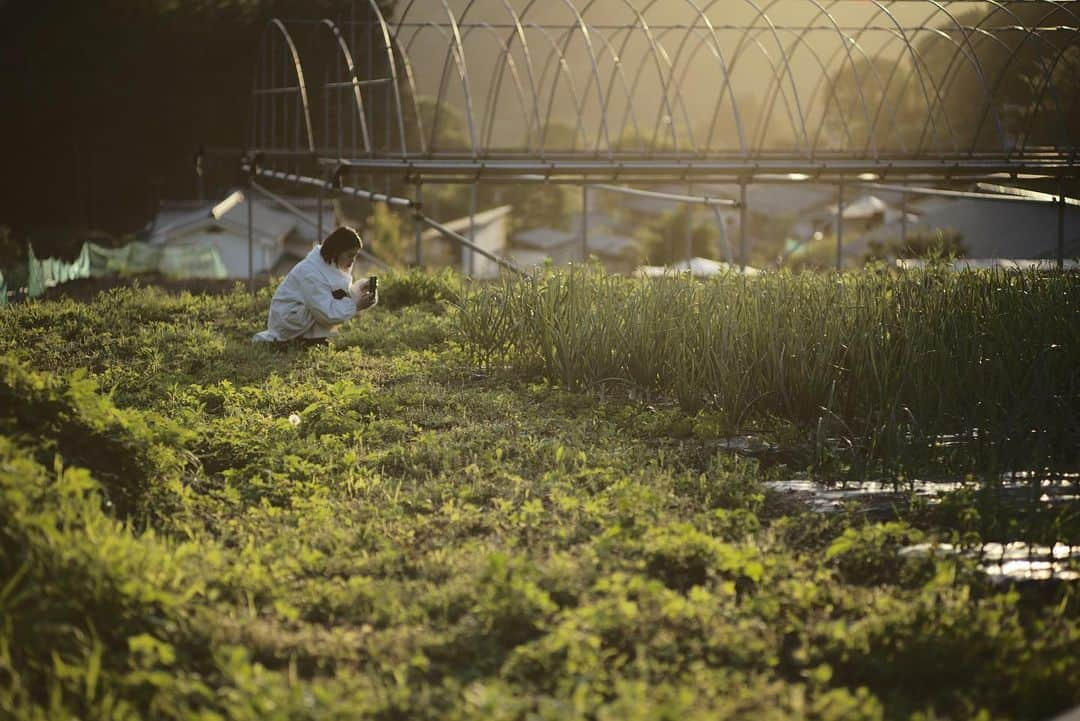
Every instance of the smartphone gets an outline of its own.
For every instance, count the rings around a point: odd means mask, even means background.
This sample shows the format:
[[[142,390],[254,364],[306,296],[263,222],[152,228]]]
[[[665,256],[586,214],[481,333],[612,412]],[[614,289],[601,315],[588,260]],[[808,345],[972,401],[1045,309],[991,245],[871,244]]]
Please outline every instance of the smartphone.
[[[368,280],[367,290],[371,293],[375,294],[377,290],[377,283],[378,279],[377,276],[371,276]]]

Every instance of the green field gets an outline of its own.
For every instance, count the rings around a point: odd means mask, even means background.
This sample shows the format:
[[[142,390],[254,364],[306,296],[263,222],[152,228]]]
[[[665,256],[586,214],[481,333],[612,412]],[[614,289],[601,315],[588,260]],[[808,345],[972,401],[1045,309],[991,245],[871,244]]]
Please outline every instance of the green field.
[[[0,718],[33,719],[729,719],[1042,719],[1080,703],[1080,602],[1078,581],[996,582],[981,570],[986,542],[1080,545],[1080,503],[1074,500],[1080,431],[1080,277],[1066,274],[773,275],[757,280],[638,282],[583,271],[472,287],[451,275],[395,274],[382,279],[382,304],[349,325],[331,347],[277,353],[249,343],[265,321],[270,295],[168,296],[152,288],[112,290],[90,303],[51,301],[0,309]],[[965,486],[934,500],[898,492],[885,515],[851,504],[836,514],[815,513],[769,484],[789,480],[878,480],[910,491],[923,479],[955,479]],[[1025,473],[1026,492],[1003,496],[1001,474]],[[1042,500],[1044,478],[1074,489],[1064,500]],[[963,552],[911,554],[905,547],[948,542]]]

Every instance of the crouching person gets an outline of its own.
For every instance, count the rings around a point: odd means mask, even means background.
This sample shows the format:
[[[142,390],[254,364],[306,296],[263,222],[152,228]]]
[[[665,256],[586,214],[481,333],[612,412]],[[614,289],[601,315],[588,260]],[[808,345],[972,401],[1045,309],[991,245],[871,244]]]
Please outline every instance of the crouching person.
[[[329,338],[337,334],[337,326],[349,320],[360,311],[368,309],[376,304],[378,297],[368,281],[352,283],[351,270],[359,249],[363,247],[362,239],[355,229],[343,226],[336,229],[289,272],[275,293],[270,306],[267,329],[255,335],[252,341],[279,344],[295,342],[305,345],[326,344]]]

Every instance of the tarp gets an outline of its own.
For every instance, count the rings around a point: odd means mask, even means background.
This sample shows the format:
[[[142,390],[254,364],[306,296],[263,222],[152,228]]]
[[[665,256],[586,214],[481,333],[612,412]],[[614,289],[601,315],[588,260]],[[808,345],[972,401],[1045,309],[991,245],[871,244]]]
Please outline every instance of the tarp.
[[[123,274],[158,273],[176,279],[223,279],[227,277],[227,270],[217,249],[212,246],[153,246],[138,241],[119,248],[107,248],[87,241],[82,247],[79,256],[71,263],[55,258],[37,259],[30,247],[28,265],[28,296],[32,298],[41,297],[49,287],[79,279]]]
[[[28,251],[28,278],[27,282],[28,296],[32,298],[40,297],[44,295],[46,286],[45,271],[42,263],[36,259],[31,245]]]
[[[228,272],[217,248],[210,246],[165,246],[159,260],[158,271],[165,275],[175,278],[186,279],[198,278],[203,279],[224,279],[228,277]]]

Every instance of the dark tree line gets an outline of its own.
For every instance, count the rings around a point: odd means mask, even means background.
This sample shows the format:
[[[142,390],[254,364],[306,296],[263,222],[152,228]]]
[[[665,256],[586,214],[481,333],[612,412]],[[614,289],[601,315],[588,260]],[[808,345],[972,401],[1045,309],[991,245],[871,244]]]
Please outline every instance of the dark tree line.
[[[349,0],[156,0],[0,0],[0,130],[7,153],[0,181],[0,222],[21,236],[47,228],[102,230],[117,234],[133,232],[150,219],[159,198],[193,198],[199,193],[194,162],[200,148],[243,147],[254,63],[267,20],[276,17],[347,19],[365,11],[368,3]],[[237,181],[236,157],[207,154],[203,160],[208,193],[219,192]]]
[[[960,47],[938,34],[922,33],[916,43],[923,82],[907,80],[914,61],[902,52],[898,63],[886,58],[873,62],[861,59],[843,66],[833,77],[833,95],[829,98],[826,125],[832,146],[865,145],[872,140],[879,147],[893,148],[959,144],[962,149],[1001,150],[1002,146],[1066,146],[1080,142],[1080,48],[1075,43],[1074,32],[1066,28],[1076,24],[1067,10],[1034,3],[1009,5],[1012,14],[999,13],[985,25],[992,27],[1014,26],[1018,30],[997,31],[999,42],[973,32]],[[966,27],[978,26],[985,10],[960,15],[957,22]],[[1018,27],[1042,27],[1041,39],[1024,34]],[[989,95],[997,109],[1000,124],[986,110]],[[943,22],[940,27],[959,41],[960,37],[950,23]],[[934,86],[943,94],[943,103],[937,104]],[[861,108],[863,100],[869,105],[870,117]],[[923,92],[931,95],[929,106]]]

